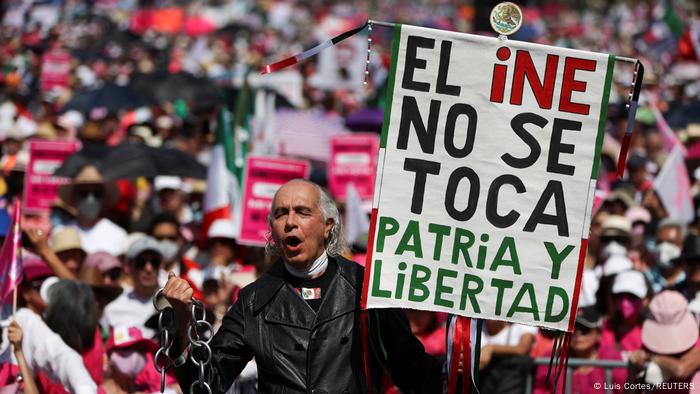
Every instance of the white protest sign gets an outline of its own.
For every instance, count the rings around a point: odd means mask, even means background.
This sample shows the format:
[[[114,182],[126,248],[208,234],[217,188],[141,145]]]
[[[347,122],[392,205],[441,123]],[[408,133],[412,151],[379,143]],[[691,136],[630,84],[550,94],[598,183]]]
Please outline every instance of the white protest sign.
[[[472,317],[494,319],[572,331],[590,222],[590,215],[615,57],[595,53],[402,25],[395,28],[391,72],[374,196],[363,304],[365,308],[397,307],[446,312]]]

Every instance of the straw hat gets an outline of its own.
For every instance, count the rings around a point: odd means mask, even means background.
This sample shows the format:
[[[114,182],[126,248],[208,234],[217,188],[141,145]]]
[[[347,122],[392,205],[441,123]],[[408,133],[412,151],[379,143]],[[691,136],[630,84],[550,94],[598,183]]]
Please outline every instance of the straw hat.
[[[601,237],[629,237],[631,233],[631,225],[630,221],[626,218],[622,216],[615,215],[611,215],[603,222],[602,226],[602,230]]]
[[[60,186],[58,190],[58,197],[71,206],[76,206],[78,202],[78,197],[76,192],[82,187],[89,186],[98,187],[102,187],[102,208],[107,209],[115,205],[119,199],[119,190],[114,182],[105,181],[97,168],[93,165],[86,165],[73,180],[72,183]]]
[[[53,232],[51,239],[51,247],[54,253],[58,253],[69,250],[77,249],[82,251],[83,249],[81,243],[80,236],[76,228],[70,227],[61,227]]]

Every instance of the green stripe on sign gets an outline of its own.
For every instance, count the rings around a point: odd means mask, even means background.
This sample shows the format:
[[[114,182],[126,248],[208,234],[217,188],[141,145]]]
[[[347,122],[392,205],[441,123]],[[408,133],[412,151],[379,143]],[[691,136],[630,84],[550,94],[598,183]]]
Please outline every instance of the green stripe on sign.
[[[393,100],[394,86],[399,46],[400,46],[401,32],[401,24],[396,24],[394,28],[392,43],[392,57],[389,76],[388,79],[388,86],[386,94],[384,113],[384,117],[381,136],[380,139],[380,147],[385,148],[386,146],[388,131],[391,115],[391,111]]]
[[[596,137],[595,155],[594,155],[591,179],[597,179],[599,174],[600,156],[603,143],[609,102],[609,97],[611,88],[611,84],[615,62],[615,55],[609,55],[604,89],[601,104],[597,138]]]

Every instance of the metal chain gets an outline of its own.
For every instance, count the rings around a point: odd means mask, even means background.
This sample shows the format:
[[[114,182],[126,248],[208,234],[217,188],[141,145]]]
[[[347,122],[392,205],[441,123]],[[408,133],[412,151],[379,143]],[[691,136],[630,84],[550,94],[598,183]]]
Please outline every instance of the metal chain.
[[[158,328],[160,339],[160,347],[157,351],[154,358],[154,364],[155,368],[160,375],[160,392],[163,393],[165,388],[165,374],[174,365],[169,353],[173,343],[175,327],[174,311],[172,307],[162,295],[163,289],[159,289],[153,299],[154,306],[158,312]]]
[[[189,342],[188,351],[190,359],[199,370],[198,379],[193,382],[190,387],[190,394],[195,394],[195,387],[208,394],[212,393],[210,386],[205,380],[205,368],[212,360],[212,353],[209,343],[213,335],[213,327],[206,319],[206,310],[201,302],[192,297],[191,316],[191,323],[188,328],[187,335]],[[163,289],[159,289],[152,300],[158,313],[158,326],[161,347],[157,351],[154,358],[154,365],[161,378],[160,392],[163,393],[165,388],[165,374],[174,364],[169,354],[173,343],[176,328],[174,311],[171,305],[162,295]]]
[[[212,356],[212,352],[209,343],[213,335],[213,327],[206,319],[206,310],[201,302],[193,298],[191,310],[191,323],[187,330],[187,334],[189,342],[189,356],[194,365],[198,367],[199,371],[198,379],[193,382],[190,387],[190,394],[194,394],[196,385],[202,391],[208,394],[212,393],[210,386],[205,380],[205,368],[211,362]],[[201,319],[197,318],[198,312],[201,313]]]

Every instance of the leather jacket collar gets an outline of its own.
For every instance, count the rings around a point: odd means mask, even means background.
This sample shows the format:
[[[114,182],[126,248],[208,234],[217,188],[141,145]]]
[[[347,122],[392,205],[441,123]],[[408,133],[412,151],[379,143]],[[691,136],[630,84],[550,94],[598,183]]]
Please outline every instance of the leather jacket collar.
[[[329,257],[329,263],[336,263],[338,267],[329,287],[328,293],[317,314],[306,303],[284,280],[284,266],[282,260],[278,260],[270,270],[260,278],[255,297],[253,312],[258,313],[266,306],[272,302],[264,318],[269,321],[308,329],[333,319],[338,316],[355,310],[360,305],[356,302],[361,291],[361,281],[357,280],[358,269],[357,264],[340,257]]]

